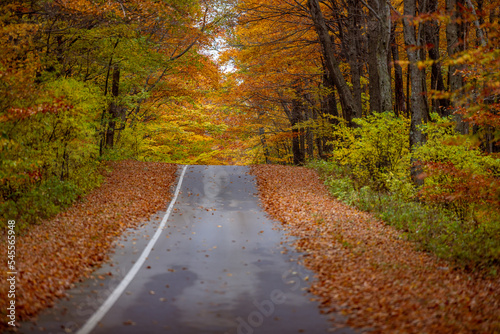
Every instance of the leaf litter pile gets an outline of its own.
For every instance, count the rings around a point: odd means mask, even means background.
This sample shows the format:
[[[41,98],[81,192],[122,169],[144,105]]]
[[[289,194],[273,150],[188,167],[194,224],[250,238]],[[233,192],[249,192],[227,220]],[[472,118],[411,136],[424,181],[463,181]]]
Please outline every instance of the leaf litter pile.
[[[315,171],[300,167],[262,165],[252,167],[252,172],[257,178],[259,192],[266,211],[275,219],[281,222],[290,235],[297,237],[296,248],[303,252],[302,262],[318,276],[309,289],[317,296],[325,312],[335,312],[348,316],[347,325],[370,330],[375,333],[500,333],[500,278],[489,279],[451,268],[450,264],[439,260],[429,254],[416,250],[416,246],[400,237],[396,230],[368,214],[349,207],[331,197]]]
[[[136,227],[155,213],[166,208],[171,198],[171,186],[175,182],[177,166],[172,164],[148,162],[125,161],[110,163],[112,171],[106,178],[102,185],[89,194],[80,202],[49,220],[44,221],[17,236],[16,241],[16,266],[18,271],[16,289],[16,315],[18,320],[26,320],[42,309],[51,306],[56,298],[64,296],[65,289],[70,287],[72,283],[83,277],[87,277],[107,258],[107,254],[114,240],[126,229]],[[0,283],[0,295],[4,298],[8,292],[8,282],[4,278]],[[1,312],[0,329],[5,328],[7,319],[4,307]],[[0,241],[2,249],[6,249],[6,234],[1,234]],[[2,261],[2,271],[7,273],[6,261]]]

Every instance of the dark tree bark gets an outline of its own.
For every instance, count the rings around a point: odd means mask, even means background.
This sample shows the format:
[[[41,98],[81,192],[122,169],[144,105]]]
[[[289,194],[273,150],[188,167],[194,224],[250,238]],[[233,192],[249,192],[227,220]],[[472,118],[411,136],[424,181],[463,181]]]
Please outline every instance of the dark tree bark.
[[[324,150],[323,145],[324,147],[324,139],[322,136],[318,135],[317,134],[314,138],[315,143],[317,148],[318,153],[318,157],[321,159],[325,159]],[[316,112],[314,109],[313,112],[312,116],[316,123],[317,125],[319,119],[317,110]],[[319,120],[322,122],[325,120]]]
[[[322,105],[322,109],[323,113],[333,117],[338,117],[340,116],[337,105],[337,100],[335,94],[335,87],[333,81],[327,70],[323,76],[323,85],[330,91],[328,95],[323,98]],[[330,118],[329,119],[329,123],[336,124],[337,122]]]
[[[435,91],[445,91],[444,81],[439,60],[440,56],[439,53],[439,49],[440,37],[439,39],[440,29],[439,22],[435,19],[433,19],[424,23],[424,28],[425,38],[427,46],[429,58],[433,61],[431,69],[431,89]],[[432,109],[440,115],[443,116],[447,116],[449,112],[448,108],[450,103],[448,99],[432,99]],[[427,0],[427,7],[424,11],[430,14],[433,14],[437,12],[438,4],[438,0]]]
[[[410,99],[411,93],[411,86],[410,82],[411,72],[411,66],[408,66],[407,71],[407,78],[406,96],[406,100],[407,116],[410,117],[411,117],[411,103]]]
[[[446,28],[447,46],[448,55],[452,58],[455,54],[464,50],[464,28],[463,24],[459,23],[459,19],[461,19],[460,7],[464,6],[463,0],[446,0],[446,9],[451,16],[451,20]],[[463,77],[459,71],[464,67],[460,65],[449,65],[449,76],[448,80],[449,84],[449,90],[452,92],[459,92],[463,86]],[[468,125],[465,123],[460,115],[456,114],[454,116],[456,124],[456,130],[460,133],[464,134],[468,133]],[[457,99],[452,99],[452,105],[453,109],[459,107]]]
[[[299,138],[300,150],[303,157],[301,160],[303,160],[303,162],[298,164],[303,164],[304,161],[305,163],[306,151],[306,130],[302,122],[305,120],[305,114],[301,107],[300,116],[300,120],[298,124],[299,129],[298,127],[299,133],[298,131]]]
[[[421,62],[425,62],[427,60],[426,49],[427,41],[426,43],[425,33],[427,21],[416,30],[417,38],[417,44],[420,46],[416,49],[418,57]],[[426,115],[425,118],[428,120],[430,117],[428,100],[427,77],[426,68],[424,67],[421,71],[421,89],[424,96],[425,111]],[[418,6],[417,10],[418,14],[426,12],[427,8],[427,0],[421,1],[417,0]]]
[[[411,117],[410,130],[410,147],[415,148],[425,142],[425,137],[420,128],[421,125],[427,122],[427,115],[426,102],[423,89],[424,72],[418,68],[417,63],[421,58],[419,52],[422,48],[421,35],[417,30],[411,19],[416,16],[417,7],[416,0],[404,0],[404,8],[403,27],[404,37],[409,63],[409,80],[408,85],[411,85],[411,105],[409,108]],[[410,172],[413,182],[420,185],[422,184],[422,180],[418,177],[421,173],[420,167],[413,162]]]
[[[390,58],[390,39],[391,25],[390,8],[387,1],[377,1],[379,6],[378,10],[381,21],[379,22],[381,29],[380,43],[378,44],[377,56],[379,72],[379,78],[381,93],[381,111],[383,112],[393,110],[392,101],[392,89],[390,73],[388,65],[388,61]]]
[[[391,81],[388,65],[389,53],[389,47],[391,32],[391,28],[390,9],[389,5],[386,1],[374,0],[370,0],[368,4],[369,7],[370,19],[368,26],[369,71],[370,79],[370,110],[379,112],[390,111],[393,109],[392,104]]]
[[[381,109],[381,100],[380,83],[377,56],[378,37],[380,33],[379,30],[379,26],[376,18],[372,14],[370,19],[367,24],[368,48],[368,69],[369,81],[368,85],[369,89],[369,96],[370,112],[377,111],[379,112]]]
[[[323,118],[327,118],[327,122],[331,124],[336,124],[339,122],[333,117],[339,117],[339,112],[337,106],[337,100],[335,94],[335,89],[333,81],[330,77],[328,72],[326,71],[323,76],[323,85],[331,91],[327,96],[323,98],[322,103],[322,112]],[[321,151],[323,152],[325,159],[327,154],[333,151],[332,145],[326,143],[332,139],[331,137],[323,137],[322,140],[323,146]]]
[[[314,157],[314,134],[312,130],[311,132],[311,127],[308,125],[306,128],[305,134],[306,144],[306,152],[309,159],[313,159]],[[305,117],[305,121],[314,120],[314,115],[312,109],[308,109],[307,111],[306,109],[304,113]]]
[[[292,129],[292,147],[293,161],[294,165],[303,165],[305,162],[305,156],[303,148],[301,144],[301,132],[298,127],[302,120],[302,107],[300,101],[296,98],[292,99],[291,118],[290,118]]]
[[[330,38],[324,18],[320,8],[318,0],[308,0],[308,5],[311,17],[318,35],[319,40],[322,46],[325,62],[329,73],[336,87],[337,87],[343,108],[343,113],[346,120],[351,127],[352,125],[352,120],[353,116],[360,113],[356,109],[356,107],[353,96],[339,67],[339,63],[334,53],[333,44]]]
[[[265,136],[265,132],[263,127],[259,127],[259,134],[262,146],[264,151],[265,163],[268,164],[270,163],[269,158],[269,150]]]
[[[396,22],[391,29],[391,49],[394,69],[395,89],[395,97],[394,110],[396,115],[407,114],[407,109],[405,103],[404,85],[403,78],[403,71],[401,66],[399,63],[399,52],[398,47],[395,36]]]
[[[356,0],[348,0],[348,20],[349,42],[347,48],[348,60],[350,67],[352,88],[356,114],[352,116],[358,118],[362,118],[362,99],[361,78],[363,65],[362,60],[365,57],[363,53],[363,31],[362,24],[363,14],[360,6],[360,2]]]
[[[421,36],[417,32],[415,26],[411,20],[416,14],[416,0],[404,0],[404,16],[403,21],[405,45],[406,45],[410,71],[411,97],[411,109],[410,107],[411,115],[410,144],[412,148],[425,142],[425,137],[419,127],[427,121],[427,113],[424,93],[422,89],[423,71],[417,67],[417,62],[420,60],[418,51],[421,47],[421,41],[417,39]]]
[[[112,87],[111,92],[114,99],[109,105],[108,114],[109,119],[105,136],[105,148],[114,148],[114,140],[116,124],[116,120],[120,115],[120,107],[116,101],[119,94],[120,72],[120,68],[118,64],[114,64],[113,68]]]

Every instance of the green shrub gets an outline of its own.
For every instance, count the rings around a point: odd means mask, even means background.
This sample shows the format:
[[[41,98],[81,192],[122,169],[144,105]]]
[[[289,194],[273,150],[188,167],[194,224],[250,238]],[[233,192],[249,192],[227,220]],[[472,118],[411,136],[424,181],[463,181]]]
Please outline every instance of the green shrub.
[[[17,194],[11,199],[0,203],[0,209],[3,228],[8,220],[17,220],[16,228],[22,230],[31,224],[35,224],[58,213],[58,212],[72,204],[83,192],[80,188],[70,181],[62,181],[56,178],[52,178],[27,192]]]
[[[377,190],[389,190],[388,179],[397,178],[403,179],[407,177],[410,159],[409,152],[409,122],[406,118],[396,117],[393,112],[375,113],[364,118],[353,120],[359,126],[351,129],[343,121],[336,126],[333,136],[336,140],[331,143],[334,147],[333,160],[338,164],[345,167],[352,179],[356,189],[369,186]]]

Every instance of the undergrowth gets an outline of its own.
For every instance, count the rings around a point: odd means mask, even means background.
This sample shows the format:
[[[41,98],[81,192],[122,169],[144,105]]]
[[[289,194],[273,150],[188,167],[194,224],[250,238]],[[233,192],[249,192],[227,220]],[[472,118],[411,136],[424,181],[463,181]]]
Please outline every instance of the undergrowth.
[[[498,222],[498,213],[492,213],[490,224],[482,224],[474,228],[464,228],[464,224],[452,211],[422,203],[415,199],[409,199],[396,192],[374,191],[369,185],[356,189],[355,184],[345,169],[335,163],[323,161],[313,161],[307,166],[318,171],[332,195],[345,203],[356,207],[361,210],[373,213],[377,218],[381,219],[401,231],[403,236],[409,240],[414,241],[421,250],[429,251],[441,258],[449,260],[455,265],[474,271],[480,271],[490,275],[497,276],[499,270],[500,250],[500,228]]]
[[[28,190],[14,192],[8,197],[0,201],[0,227],[4,227],[10,219],[16,221],[16,230],[19,232],[25,229],[31,225],[36,224],[55,215],[70,206],[88,192],[101,184],[104,168],[100,167],[87,177],[85,184],[74,179],[66,180],[62,180],[56,177],[34,184]]]
[[[500,267],[500,187],[498,180],[500,173],[500,159],[494,156],[486,155],[454,132],[448,119],[437,117],[423,129],[428,137],[427,143],[411,151],[406,140],[409,127],[407,120],[395,117],[392,113],[376,113],[360,121],[357,128],[349,128],[341,124],[336,127],[334,149],[330,161],[313,161],[308,164],[319,172],[332,195],[347,204],[369,212],[400,230],[407,239],[414,241],[421,249],[432,252],[458,266],[471,270],[496,276]],[[421,165],[420,185],[416,185],[409,175],[413,160]]]

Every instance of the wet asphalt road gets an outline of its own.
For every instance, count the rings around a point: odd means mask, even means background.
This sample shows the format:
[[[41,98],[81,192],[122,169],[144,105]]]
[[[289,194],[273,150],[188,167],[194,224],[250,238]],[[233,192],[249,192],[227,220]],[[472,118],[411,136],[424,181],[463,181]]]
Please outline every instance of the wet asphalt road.
[[[89,332],[94,333],[165,333],[188,334],[192,333],[223,334],[331,333],[327,316],[320,314],[318,306],[305,291],[314,275],[296,263],[298,254],[285,245],[289,243],[276,223],[269,220],[260,208],[254,179],[246,166],[188,166],[180,188],[180,193],[164,228],[140,269],[109,309]],[[78,284],[69,292],[70,298],[59,302],[55,307],[42,313],[36,323],[24,323],[21,329],[22,333],[64,333],[77,332],[99,308],[122,281],[139,257],[158,227],[164,213],[160,214],[138,230],[130,231],[118,243],[110,261],[94,273],[95,278]],[[348,328],[342,328],[334,333],[355,333]]]

